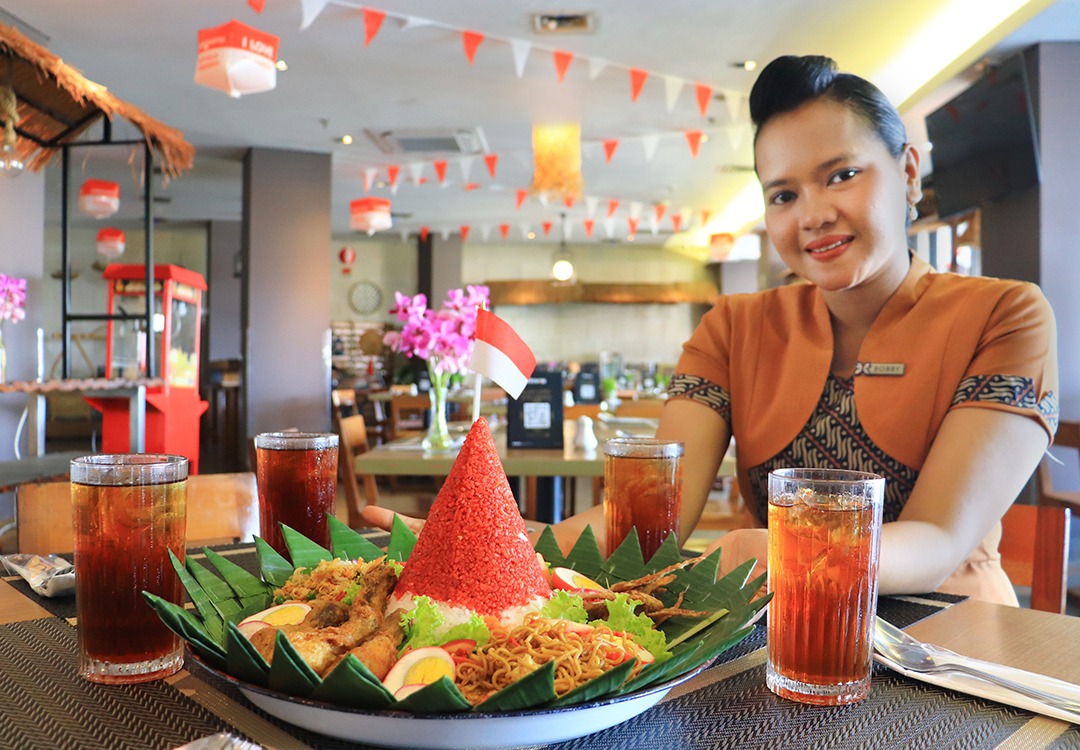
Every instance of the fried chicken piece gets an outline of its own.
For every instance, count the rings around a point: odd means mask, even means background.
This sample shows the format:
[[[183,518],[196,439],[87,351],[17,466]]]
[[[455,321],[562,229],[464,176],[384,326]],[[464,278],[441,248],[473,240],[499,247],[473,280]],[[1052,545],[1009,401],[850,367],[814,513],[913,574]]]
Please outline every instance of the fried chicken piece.
[[[350,654],[355,656],[380,680],[384,679],[390,669],[397,660],[399,647],[404,638],[404,633],[397,617],[389,617],[371,637],[341,656],[327,671],[331,671]]]
[[[272,660],[277,632],[283,632],[305,661],[320,676],[326,673],[346,651],[358,645],[374,633],[382,622],[382,614],[365,605],[348,610],[350,617],[340,624],[323,627],[315,627],[304,624],[311,618],[312,612],[299,624],[263,628],[252,635],[251,642],[269,664]]]

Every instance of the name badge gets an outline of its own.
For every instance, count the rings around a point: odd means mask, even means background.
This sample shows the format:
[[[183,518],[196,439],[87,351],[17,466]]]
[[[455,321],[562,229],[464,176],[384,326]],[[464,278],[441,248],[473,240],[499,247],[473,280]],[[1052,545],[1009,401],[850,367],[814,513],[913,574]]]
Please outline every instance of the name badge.
[[[860,362],[856,364],[855,375],[874,376],[900,376],[904,375],[906,366],[905,363],[878,363]]]

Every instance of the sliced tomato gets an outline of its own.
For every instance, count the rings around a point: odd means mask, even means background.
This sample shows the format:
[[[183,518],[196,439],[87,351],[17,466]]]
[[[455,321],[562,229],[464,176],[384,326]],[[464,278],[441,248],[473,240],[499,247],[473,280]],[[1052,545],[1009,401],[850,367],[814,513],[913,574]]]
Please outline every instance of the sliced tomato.
[[[476,641],[471,639],[459,639],[443,644],[441,647],[450,654],[456,664],[467,659],[476,649]]]

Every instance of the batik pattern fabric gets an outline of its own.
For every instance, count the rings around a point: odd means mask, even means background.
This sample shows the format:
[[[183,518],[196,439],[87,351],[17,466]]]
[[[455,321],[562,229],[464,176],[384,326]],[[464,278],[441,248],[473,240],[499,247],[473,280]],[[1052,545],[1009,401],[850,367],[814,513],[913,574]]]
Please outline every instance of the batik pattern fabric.
[[[804,428],[785,449],[764,463],[749,468],[747,472],[754,499],[754,513],[762,524],[767,526],[768,474],[775,469],[797,467],[830,468],[853,470],[873,473],[886,477],[883,518],[885,522],[896,521],[914,487],[918,472],[887,455],[868,437],[859,420],[855,403],[854,379],[841,379],[830,374],[818,405]]]

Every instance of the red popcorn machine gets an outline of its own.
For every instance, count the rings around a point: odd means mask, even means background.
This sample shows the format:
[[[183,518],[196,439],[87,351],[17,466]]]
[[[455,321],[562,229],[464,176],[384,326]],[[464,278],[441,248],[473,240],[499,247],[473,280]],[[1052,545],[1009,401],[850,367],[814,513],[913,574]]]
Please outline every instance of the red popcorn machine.
[[[200,418],[209,406],[199,395],[200,332],[202,295],[208,289],[204,278],[196,272],[174,265],[155,265],[153,279],[153,352],[156,376],[145,389],[145,452],[177,454],[189,459],[191,473],[198,473]],[[108,379],[139,381],[148,378],[146,316],[147,308],[146,269],[142,264],[109,264],[102,275],[109,283],[108,314],[143,315],[142,319],[108,320],[105,372]],[[114,397],[103,394],[87,394],[86,401],[103,415],[102,451],[109,453],[129,452],[131,448],[131,408],[141,408],[128,397]]]

